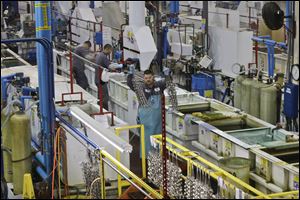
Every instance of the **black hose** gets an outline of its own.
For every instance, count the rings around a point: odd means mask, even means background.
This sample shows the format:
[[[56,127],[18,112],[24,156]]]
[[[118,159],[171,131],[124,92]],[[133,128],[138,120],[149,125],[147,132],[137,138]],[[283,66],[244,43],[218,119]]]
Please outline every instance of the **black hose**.
[[[5,176],[2,176],[1,181],[1,199],[8,199],[8,190],[7,183],[4,177]]]

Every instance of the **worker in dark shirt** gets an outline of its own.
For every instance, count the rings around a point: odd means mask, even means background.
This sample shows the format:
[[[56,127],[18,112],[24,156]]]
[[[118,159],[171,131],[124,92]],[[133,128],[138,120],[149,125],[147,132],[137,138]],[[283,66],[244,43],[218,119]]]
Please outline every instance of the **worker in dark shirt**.
[[[88,87],[89,86],[87,77],[86,76],[84,71],[85,69],[85,61],[80,58],[76,56],[77,55],[81,57],[86,58],[91,53],[90,49],[91,45],[91,42],[89,41],[85,41],[84,43],[76,48],[74,52],[76,55],[72,56],[73,60],[73,69],[74,77],[76,81],[76,83],[84,89],[86,90]]]
[[[138,116],[138,120],[137,118],[138,123],[144,125],[145,135],[144,142],[145,140],[145,151],[147,156],[150,150],[151,145],[150,140],[150,136],[154,134],[160,134],[162,131],[162,121],[161,100],[161,96],[166,87],[165,81],[155,81],[153,72],[147,69],[144,73],[144,83],[141,85],[142,91],[147,100],[147,105],[143,106],[139,101]],[[131,66],[127,78],[127,83],[130,88],[136,93],[140,92],[138,90],[137,92],[133,82],[134,74],[134,70]]]
[[[113,47],[109,44],[105,44],[107,45],[104,45],[103,51],[99,52],[96,56],[96,64],[100,65],[98,66],[100,67],[96,67],[95,72],[95,83],[98,88],[101,87],[102,87],[103,95],[103,106],[107,111],[108,109],[108,102],[109,98],[107,82],[104,82],[100,80],[99,75],[99,68],[104,68],[108,70],[111,63],[109,59],[109,55],[112,53],[113,49]]]

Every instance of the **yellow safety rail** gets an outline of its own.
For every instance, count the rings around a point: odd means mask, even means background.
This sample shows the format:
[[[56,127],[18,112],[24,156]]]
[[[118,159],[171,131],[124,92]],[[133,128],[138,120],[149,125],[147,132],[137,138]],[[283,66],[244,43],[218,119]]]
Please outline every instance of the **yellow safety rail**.
[[[107,152],[104,150],[100,150],[100,153],[102,157],[108,159],[109,161],[120,169],[121,172],[125,174],[130,178],[138,185],[143,188],[154,198],[158,199],[162,199],[164,197],[160,194],[150,186],[132,172],[116,159]],[[102,170],[103,168],[103,166],[101,166]],[[105,196],[101,197],[104,198],[105,198]],[[103,163],[101,164],[103,165]],[[103,171],[102,172],[103,174]],[[105,187],[105,184],[104,185]],[[104,189],[105,191],[105,188]]]
[[[146,157],[145,148],[144,131],[144,125],[140,124],[138,125],[124,126],[115,128],[115,134],[118,136],[120,136],[121,131],[133,129],[137,129],[137,128],[141,130],[141,141],[142,159],[142,179],[145,179],[146,177]],[[130,184],[127,180],[123,181],[121,179],[121,175],[118,174],[118,193],[119,197],[121,196],[122,192],[122,187],[127,186],[131,185]],[[120,162],[121,157],[120,156],[120,151],[117,151],[116,156],[117,160]],[[120,170],[119,167],[118,169]]]
[[[144,192],[153,198],[158,199],[163,199],[163,196],[158,192],[146,183],[139,177],[132,172],[125,166],[120,162],[120,154],[116,155],[118,159],[115,158],[106,151],[104,149],[100,149],[99,152],[95,152],[100,156],[98,158],[100,162],[99,165],[99,170],[101,174],[99,178],[101,182],[101,198],[104,199],[106,198],[105,177],[104,166],[105,162],[109,162],[109,164],[115,167],[119,172],[116,173],[122,173],[125,176],[131,181],[144,190]],[[118,136],[122,130],[126,130],[135,128],[139,128],[141,129],[142,145],[142,165],[143,171],[142,175],[144,179],[146,176],[146,156],[145,152],[144,131],[144,125],[136,125],[132,126],[127,126],[115,128],[116,132]],[[125,185],[125,181],[119,182],[122,179],[118,177],[118,188],[118,190],[120,186],[120,192],[122,188],[122,184]],[[126,185],[127,186],[131,185],[130,184],[127,180]],[[86,196],[84,197],[88,198],[91,196]],[[120,176],[119,174],[117,175]],[[90,190],[89,193],[91,192]]]
[[[282,198],[286,199],[290,198],[295,199],[297,198],[298,199],[299,194],[299,190],[296,190],[292,191],[278,193],[270,194],[268,196],[271,198]],[[257,196],[256,198],[255,196],[255,199],[259,199],[263,198],[261,196]]]
[[[191,175],[193,166],[199,168],[211,177],[217,180],[220,177],[224,178],[224,183],[229,186],[229,187],[234,189],[236,184],[252,192],[255,196],[259,196],[266,199],[270,199],[272,198],[262,192],[259,191],[248,184],[235,177],[229,173],[217,166],[203,158],[194,152],[171,140],[171,139],[167,138],[167,149],[178,157],[186,161],[187,162],[188,170],[188,175]],[[153,141],[160,145],[162,145],[162,140],[161,142],[162,136],[160,135],[155,135],[153,136],[154,140]],[[206,168],[200,164],[199,163],[199,162],[205,165],[211,169],[212,170],[214,170],[214,172],[211,171]],[[235,185],[233,185],[227,181],[229,180],[235,184]],[[194,159],[196,160],[192,160],[192,158]]]

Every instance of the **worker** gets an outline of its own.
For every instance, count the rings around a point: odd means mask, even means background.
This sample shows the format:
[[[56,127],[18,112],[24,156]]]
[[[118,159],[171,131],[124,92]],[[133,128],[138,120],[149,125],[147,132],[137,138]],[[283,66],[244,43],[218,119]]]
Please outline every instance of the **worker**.
[[[109,44],[105,44],[107,45],[104,45],[103,51],[99,52],[96,56],[96,64],[97,64],[100,66],[96,68],[95,73],[95,83],[99,90],[99,87],[102,87],[103,95],[103,105],[104,109],[108,110],[108,102],[109,98],[108,93],[108,89],[107,82],[103,82],[99,77],[99,68],[101,67],[107,69],[109,69],[109,67],[111,63],[109,59],[109,55],[112,53],[113,49],[113,47]]]
[[[144,142],[145,140],[145,151],[147,156],[150,150],[151,146],[150,140],[150,136],[154,134],[160,134],[162,131],[162,121],[161,100],[161,96],[166,87],[165,81],[155,81],[153,72],[150,70],[144,70],[144,82],[142,86],[143,90],[142,91],[147,100],[148,105],[146,106],[139,105],[138,112],[137,122],[144,125],[145,135]],[[130,88],[136,93],[133,83],[134,71],[134,67],[130,66],[127,78],[127,83]]]
[[[95,62],[100,66],[96,68],[95,73],[95,83],[99,90],[100,85],[102,87],[103,95],[103,106],[107,111],[108,109],[108,102],[109,98],[108,89],[108,85],[107,79],[105,83],[99,76],[99,69],[101,68],[105,69],[106,72],[116,72],[122,68],[124,66],[121,64],[115,63],[111,63],[109,59],[109,55],[112,53],[113,49],[113,47],[109,44],[105,44],[107,45],[104,45],[103,51],[99,52],[96,56],[96,60]],[[103,77],[104,76],[100,77],[103,78]]]
[[[85,41],[84,43],[76,48],[74,52],[75,54],[77,54],[72,57],[73,59],[73,71],[76,82],[76,83],[84,89],[86,90],[89,87],[88,80],[86,76],[84,71],[85,69],[85,65],[84,60],[76,56],[77,55],[81,57],[86,58],[90,60],[93,58],[89,57],[91,52],[90,47],[91,49],[91,42],[89,41]]]

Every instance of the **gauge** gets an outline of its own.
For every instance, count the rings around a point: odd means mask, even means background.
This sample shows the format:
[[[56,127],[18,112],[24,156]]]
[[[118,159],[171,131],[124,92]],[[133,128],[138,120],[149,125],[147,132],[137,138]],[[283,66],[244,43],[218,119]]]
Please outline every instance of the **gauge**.
[[[293,80],[298,81],[299,81],[299,65],[298,64],[294,64],[293,66],[292,64],[292,68],[291,72]]]

